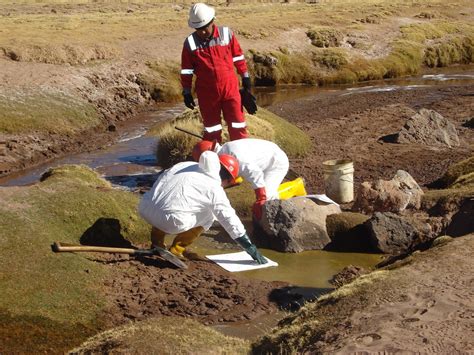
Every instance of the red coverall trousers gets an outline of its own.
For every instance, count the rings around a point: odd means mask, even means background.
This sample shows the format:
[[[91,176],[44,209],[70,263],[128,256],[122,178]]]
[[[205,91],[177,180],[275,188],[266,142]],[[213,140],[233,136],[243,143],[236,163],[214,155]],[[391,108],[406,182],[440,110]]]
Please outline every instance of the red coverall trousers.
[[[222,113],[227,124],[230,140],[235,140],[248,137],[245,120],[239,90],[239,83],[234,70],[234,64],[239,74],[248,73],[243,53],[235,37],[230,29],[226,27],[214,26],[214,32],[210,39],[202,41],[196,33],[191,34],[186,40],[183,47],[182,58],[181,80],[184,90],[191,91],[193,74],[196,74],[196,91],[204,126],[204,139],[221,141],[222,126],[221,119]]]

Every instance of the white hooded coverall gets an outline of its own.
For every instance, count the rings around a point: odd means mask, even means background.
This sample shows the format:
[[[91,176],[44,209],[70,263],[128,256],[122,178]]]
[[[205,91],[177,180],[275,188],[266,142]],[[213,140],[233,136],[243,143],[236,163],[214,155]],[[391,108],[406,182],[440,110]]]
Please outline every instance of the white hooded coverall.
[[[219,154],[228,154],[233,156],[239,161],[239,175],[249,182],[253,189],[265,187],[267,200],[279,199],[278,188],[288,171],[289,167],[288,158],[284,151],[273,142],[260,139],[248,138],[238,140],[232,141],[223,144],[222,146],[216,145],[215,151]]]
[[[202,154],[199,163],[189,162],[179,163],[162,173],[149,191],[143,196],[138,208],[141,216],[154,227],[168,234],[178,234],[200,226],[208,230],[216,218],[233,240],[246,234],[245,228],[231,206],[223,188],[219,177],[220,165],[219,159],[216,153],[208,151]]]

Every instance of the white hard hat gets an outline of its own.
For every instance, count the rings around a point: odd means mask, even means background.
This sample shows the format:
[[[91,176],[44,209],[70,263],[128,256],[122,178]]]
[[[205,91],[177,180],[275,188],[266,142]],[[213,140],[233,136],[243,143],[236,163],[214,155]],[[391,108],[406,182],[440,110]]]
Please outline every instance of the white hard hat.
[[[196,29],[205,26],[213,20],[215,16],[215,9],[203,3],[195,3],[191,8],[189,14],[188,25],[192,28]]]

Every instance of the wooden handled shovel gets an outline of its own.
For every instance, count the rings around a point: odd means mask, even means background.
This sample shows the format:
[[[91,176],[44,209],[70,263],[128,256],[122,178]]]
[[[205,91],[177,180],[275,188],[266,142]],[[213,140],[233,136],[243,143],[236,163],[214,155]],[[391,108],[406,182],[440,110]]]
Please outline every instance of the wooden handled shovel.
[[[181,269],[187,269],[188,267],[185,263],[176,256],[171,253],[165,249],[158,247],[151,249],[137,249],[127,248],[105,247],[96,246],[78,245],[62,245],[61,242],[54,242],[52,245],[52,250],[55,252],[93,252],[112,253],[127,254],[135,256],[150,256],[157,255],[167,261],[171,263],[177,267]]]

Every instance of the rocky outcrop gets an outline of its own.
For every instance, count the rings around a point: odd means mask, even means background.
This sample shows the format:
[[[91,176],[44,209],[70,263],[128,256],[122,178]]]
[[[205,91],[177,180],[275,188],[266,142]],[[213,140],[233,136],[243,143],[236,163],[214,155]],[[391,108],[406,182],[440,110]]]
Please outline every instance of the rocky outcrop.
[[[427,224],[415,219],[411,219],[388,212],[384,213],[376,212],[373,217],[364,223],[368,231],[370,239],[374,248],[382,253],[395,254],[403,253],[413,249],[417,245],[430,239],[432,234],[431,227]]]
[[[283,252],[301,252],[307,250],[317,250],[325,248],[331,241],[328,235],[326,227],[326,217],[332,214],[341,212],[338,205],[330,204],[326,204],[306,198],[294,198],[287,200],[276,200],[268,201],[265,205],[262,219],[259,224],[262,233],[254,233],[253,239],[259,246]]]
[[[421,109],[418,113],[410,118],[405,124],[398,134],[396,140],[397,143],[417,143],[432,146],[443,146],[452,147],[460,145],[458,134],[454,125],[448,120],[434,110]]]
[[[362,183],[358,190],[356,198],[353,207],[353,211],[360,211],[367,214],[375,212],[391,212],[398,213],[408,208],[419,208],[421,204],[421,200],[423,195],[423,191],[414,179],[406,172],[402,170],[398,170],[396,174],[392,180],[388,181],[380,179],[373,183],[367,182]]]

